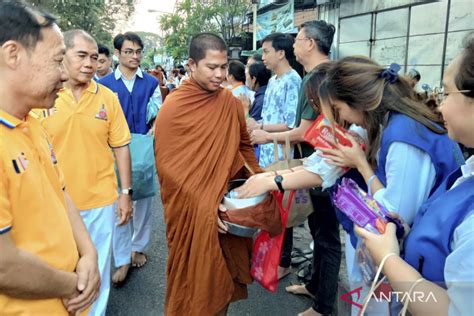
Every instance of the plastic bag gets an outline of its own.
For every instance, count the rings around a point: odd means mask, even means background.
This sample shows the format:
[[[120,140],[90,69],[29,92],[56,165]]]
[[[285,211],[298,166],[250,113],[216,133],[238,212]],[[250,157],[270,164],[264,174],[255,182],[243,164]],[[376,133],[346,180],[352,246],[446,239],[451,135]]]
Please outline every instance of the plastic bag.
[[[132,200],[138,200],[154,196],[156,193],[156,173],[154,151],[154,136],[138,134],[131,133],[132,138],[129,146],[131,155],[132,173],[132,189],[133,191]],[[120,178],[117,171],[117,178],[119,183],[119,187],[121,187]]]
[[[262,230],[257,236],[254,243],[252,259],[250,272],[253,278],[263,287],[272,292],[276,292],[278,285],[278,268],[280,261],[284,238],[285,230],[283,230],[281,234],[271,237],[269,233]],[[287,204],[283,207],[283,194],[279,192],[272,192],[274,195],[281,214],[282,226],[285,227],[288,219],[288,213],[292,203],[294,193],[293,190],[290,194]]]

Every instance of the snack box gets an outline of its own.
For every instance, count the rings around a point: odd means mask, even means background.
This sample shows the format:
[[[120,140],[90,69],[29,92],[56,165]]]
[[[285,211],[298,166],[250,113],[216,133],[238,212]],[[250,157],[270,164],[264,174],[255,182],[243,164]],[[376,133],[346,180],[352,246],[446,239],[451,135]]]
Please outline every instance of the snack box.
[[[314,147],[333,149],[335,148],[334,143],[339,143],[345,146],[352,146],[351,141],[344,136],[347,132],[344,128],[336,124],[332,124],[322,113],[313,123],[304,134],[304,140]],[[333,125],[335,128],[335,134],[333,131]],[[335,137],[337,140],[336,142]]]
[[[397,237],[400,238],[404,236],[404,227],[400,221],[389,216],[389,212],[381,205],[357,185],[352,179],[344,178],[337,188],[337,191],[333,197],[335,205],[356,224],[374,233],[382,234],[384,233],[388,222],[394,222],[397,226]]]

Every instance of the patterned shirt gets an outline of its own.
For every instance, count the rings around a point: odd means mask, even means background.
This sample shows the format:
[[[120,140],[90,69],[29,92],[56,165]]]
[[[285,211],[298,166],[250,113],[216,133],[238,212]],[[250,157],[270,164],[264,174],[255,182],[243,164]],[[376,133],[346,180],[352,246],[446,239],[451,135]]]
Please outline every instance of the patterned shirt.
[[[295,128],[298,97],[298,93],[301,86],[301,78],[295,70],[292,69],[279,77],[275,76],[271,78],[268,84],[265,94],[262,112],[262,121],[263,125],[274,124],[286,124],[290,128]],[[274,162],[274,146],[272,142],[268,144],[260,145],[260,153],[259,164],[263,168]],[[279,158],[283,160],[282,146],[279,144]],[[293,154],[291,153],[291,159]]]

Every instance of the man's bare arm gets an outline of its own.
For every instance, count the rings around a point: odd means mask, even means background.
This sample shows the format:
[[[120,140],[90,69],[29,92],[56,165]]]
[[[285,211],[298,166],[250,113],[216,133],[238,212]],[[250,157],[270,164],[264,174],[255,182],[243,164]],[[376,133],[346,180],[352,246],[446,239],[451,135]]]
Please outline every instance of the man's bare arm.
[[[24,299],[38,299],[61,298],[67,298],[73,296],[76,292],[77,277],[75,273],[63,271],[50,266],[40,258],[16,247],[11,238],[11,234],[8,232],[0,235],[0,293],[6,294],[12,297]]]
[[[114,153],[116,161],[122,189],[131,188],[132,184],[131,175],[131,163],[130,150],[128,145],[125,146],[113,148]],[[132,200],[130,195],[126,195],[121,193],[118,202],[117,211],[119,218],[119,225],[126,224],[130,219],[132,215]]]
[[[251,139],[254,144],[264,144],[273,142],[274,139],[276,139],[278,143],[285,143],[286,136],[290,138],[289,139],[292,144],[304,142],[304,135],[305,133],[314,121],[302,119],[299,127],[289,130],[281,132],[270,132],[266,131],[268,127],[264,126],[265,130],[253,130]]]

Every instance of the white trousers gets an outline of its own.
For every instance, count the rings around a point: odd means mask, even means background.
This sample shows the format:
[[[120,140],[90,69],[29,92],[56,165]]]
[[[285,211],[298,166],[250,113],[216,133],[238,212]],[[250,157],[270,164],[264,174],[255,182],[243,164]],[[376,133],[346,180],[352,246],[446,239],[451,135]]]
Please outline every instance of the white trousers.
[[[151,214],[153,197],[138,200],[133,202],[133,216],[129,223],[118,227],[118,216],[116,219],[116,224],[114,225],[113,248],[114,263],[116,268],[131,263],[131,252],[144,252],[149,244],[151,232],[152,217]]]
[[[101,285],[99,295],[97,299],[90,310],[89,315],[94,316],[101,316],[105,315],[107,306],[110,289],[111,257],[112,259],[112,244],[114,225],[115,209],[115,205],[113,204],[107,206],[88,210],[81,211],[80,214],[88,231],[92,241],[97,251],[98,257],[98,266],[101,279]]]

